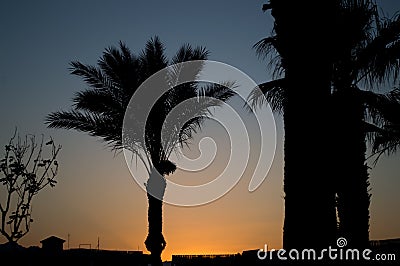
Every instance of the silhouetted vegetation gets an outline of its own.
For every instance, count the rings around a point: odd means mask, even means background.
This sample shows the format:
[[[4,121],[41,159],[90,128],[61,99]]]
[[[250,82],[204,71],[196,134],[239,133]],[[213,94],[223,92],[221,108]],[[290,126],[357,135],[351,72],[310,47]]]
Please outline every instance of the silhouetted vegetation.
[[[344,236],[352,246],[361,247],[369,246],[369,206],[370,200],[368,176],[369,167],[366,162],[367,142],[369,136],[370,143],[374,143],[374,150],[378,152],[390,151],[390,147],[398,147],[396,143],[396,117],[399,118],[400,94],[399,89],[394,89],[387,93],[374,93],[372,89],[395,84],[400,70],[399,61],[400,20],[398,15],[390,19],[380,15],[374,1],[337,1],[334,17],[334,26],[325,30],[332,35],[330,55],[321,53],[321,48],[314,47],[314,52],[318,51],[324,66],[329,65],[330,78],[325,83],[330,90],[325,92],[325,104],[330,108],[322,119],[315,122],[322,127],[307,133],[313,136],[319,136],[324,128],[331,132],[323,131],[327,139],[319,144],[326,150],[309,157],[321,157],[329,161],[322,170],[320,177],[321,181],[314,184],[314,188],[319,190],[321,182],[334,185],[335,191],[325,191],[329,193],[336,193],[338,224],[337,236]],[[259,85],[274,111],[281,112],[286,116],[292,90],[308,91],[309,85],[319,80],[303,72],[303,77],[298,79],[297,86],[290,87],[289,67],[287,61],[288,48],[282,44],[284,39],[280,35],[289,32],[281,32],[278,23],[282,18],[278,15],[275,19],[275,34],[258,42],[255,46],[260,56],[266,56],[275,51],[279,54],[278,60],[272,62],[276,65],[275,75],[278,79]],[[293,131],[298,135],[301,128],[287,128],[288,119],[284,117],[285,125],[285,190],[287,199],[286,183],[287,183],[286,173],[296,171],[287,165],[286,139]],[[272,8],[272,15],[281,12],[284,8],[272,1],[264,9]],[[250,96],[254,104],[262,104],[256,91]],[[299,184],[298,190],[305,194],[304,188],[310,184]],[[317,43],[326,43],[327,39],[313,39]],[[316,95],[308,95],[314,101],[321,101]],[[285,215],[285,230],[287,220],[292,216]],[[312,217],[306,216],[307,223],[311,221]],[[301,208],[311,208],[312,204]],[[321,233],[311,229],[316,235]],[[305,118],[299,114],[298,119]],[[307,38],[306,43],[312,46]],[[306,69],[310,71],[308,62]],[[314,141],[322,140],[317,137]],[[308,107],[297,106],[303,109]],[[305,83],[299,82],[306,79]],[[325,120],[331,125],[326,125]],[[286,198],[285,208],[288,203]]]
[[[382,127],[378,130],[374,136],[373,143],[373,152],[372,156],[375,156],[375,160],[374,162],[375,164],[382,154],[391,155],[397,152],[400,147],[400,107],[397,105],[392,105],[385,108],[385,120]]]
[[[10,242],[15,244],[24,236],[29,232],[33,220],[32,215],[32,209],[33,199],[41,191],[48,186],[54,187],[57,182],[56,177],[58,173],[58,162],[56,158],[62,146],[56,146],[52,138],[44,143],[44,136],[38,143],[34,135],[26,135],[22,139],[16,131],[6,146],[2,159],[0,161],[0,189],[1,193],[0,204],[1,224],[0,233]]]
[[[167,91],[156,101],[149,114],[144,121],[137,115],[144,111],[140,104],[129,106],[129,112],[132,117],[129,121],[133,126],[126,132],[122,131],[125,112],[132,96],[142,83],[152,75],[158,71],[172,65],[165,78],[165,84],[157,84],[169,89],[170,84],[177,84],[184,74],[186,80],[195,80],[204,65],[199,64],[196,69],[186,69],[175,64],[193,60],[206,60],[209,52],[202,47],[193,48],[189,45],[183,45],[171,60],[167,60],[164,47],[159,38],[155,37],[147,42],[145,49],[138,55],[133,54],[121,41],[119,48],[111,47],[106,50],[98,62],[98,66],[85,65],[77,61],[71,62],[71,73],[81,77],[89,85],[89,89],[79,92],[75,95],[73,110],[55,112],[49,115],[46,121],[49,127],[72,129],[85,132],[93,136],[99,137],[108,143],[112,149],[117,150],[125,148],[142,160],[150,177],[146,183],[148,202],[148,235],[145,241],[146,248],[150,251],[153,265],[161,265],[161,254],[166,246],[166,242],[162,233],[162,204],[166,186],[165,176],[174,172],[176,168],[175,164],[167,159],[181,145],[189,140],[194,132],[200,128],[204,120],[209,114],[209,107],[218,106],[233,95],[233,91],[229,88],[232,84],[226,86],[214,85],[201,85],[197,82],[188,82],[174,87]],[[186,107],[178,117],[165,126],[164,122],[171,110],[186,100],[196,100],[195,104]],[[141,137],[141,128],[145,128],[145,141]],[[155,88],[148,87],[150,95]],[[161,135],[164,129],[167,137]],[[191,120],[184,120],[187,116]],[[124,141],[121,132],[125,135]]]
[[[332,33],[335,27],[334,22],[339,8],[338,1],[291,1],[271,0],[269,4],[264,6],[264,10],[271,9],[271,13],[275,20],[273,35],[257,43],[258,52],[264,55],[276,50],[279,56],[275,62],[277,67],[275,74],[281,78],[270,83],[259,86],[264,92],[271,91],[266,96],[274,110],[281,111],[283,115],[285,136],[284,147],[284,170],[285,216],[283,232],[283,245],[285,249],[309,247],[322,248],[327,246],[335,240],[336,232],[334,177],[332,171],[327,170],[332,168],[332,149],[330,141],[332,137],[330,84],[333,69],[335,37]],[[256,95],[252,94],[253,100],[257,99]]]

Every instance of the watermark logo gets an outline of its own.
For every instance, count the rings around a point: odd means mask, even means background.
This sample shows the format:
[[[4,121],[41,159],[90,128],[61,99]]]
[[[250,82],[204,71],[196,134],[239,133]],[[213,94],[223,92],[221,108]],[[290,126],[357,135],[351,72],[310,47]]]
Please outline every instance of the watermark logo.
[[[341,237],[340,236],[337,240],[337,242],[336,242],[338,247],[341,248],[347,246],[347,240],[345,238]]]
[[[211,135],[203,138],[198,143],[199,156],[194,159],[185,155],[180,146],[172,140],[185,124],[196,116],[195,110],[207,101],[221,101],[216,98],[202,98],[200,101],[198,95],[189,98],[173,107],[166,116],[161,133],[161,142],[164,151],[168,153],[168,159],[176,164],[177,168],[183,171],[188,175],[192,172],[206,171],[215,161],[217,152],[229,155],[222,170],[214,176],[208,176],[207,182],[195,185],[186,185],[175,182],[170,177],[165,178],[165,195],[154,193],[155,198],[161,196],[163,201],[170,204],[181,206],[195,206],[205,204],[220,198],[231,190],[239,182],[250,163],[252,168],[248,189],[251,192],[257,189],[266,178],[274,157],[276,145],[276,131],[274,118],[271,109],[267,104],[254,110],[252,104],[248,102],[249,94],[257,85],[248,75],[234,67],[220,62],[207,60],[186,62],[166,67],[153,75],[143,83],[135,92],[131,98],[125,113],[122,138],[126,162],[133,178],[142,189],[146,191],[146,187],[149,177],[153,175],[156,170],[152,164],[152,155],[145,149],[147,124],[154,106],[174,88],[184,83],[196,83],[217,84],[225,87],[234,84],[233,91],[237,94],[228,101],[218,103],[219,107],[214,109],[210,118],[226,131],[226,139],[228,145],[218,145],[218,139]],[[138,163],[148,172],[138,171]],[[259,97],[264,97],[260,90]]]
[[[373,254],[372,249],[365,249],[361,250],[353,248],[344,249],[347,245],[347,239],[343,237],[339,237],[336,242],[337,248],[330,246],[328,248],[320,250],[310,249],[304,249],[300,250],[296,249],[292,249],[288,250],[282,249],[277,250],[275,249],[268,250],[267,244],[265,244],[263,249],[259,249],[257,253],[258,259],[263,260],[290,260],[298,261],[299,260],[345,260],[358,261],[362,260],[385,261],[396,261],[396,254]]]

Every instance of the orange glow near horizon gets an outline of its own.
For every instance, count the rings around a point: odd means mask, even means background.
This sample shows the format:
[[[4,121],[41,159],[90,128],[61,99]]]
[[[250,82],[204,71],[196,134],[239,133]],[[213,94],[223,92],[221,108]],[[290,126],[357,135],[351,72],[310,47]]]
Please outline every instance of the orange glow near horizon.
[[[59,182],[54,189],[47,189],[35,199],[33,206],[33,222],[30,233],[20,240],[20,244],[27,247],[40,245],[39,241],[51,235],[55,235],[66,240],[70,233],[70,248],[78,248],[80,244],[91,244],[91,248],[96,248],[98,236],[100,240],[100,249],[117,250],[140,250],[147,253],[144,243],[147,233],[147,201],[146,194],[133,180],[122,157],[115,157],[95,141],[90,142],[77,157],[74,137],[81,139],[82,135],[69,135],[65,137],[70,139],[71,145],[64,147],[59,162],[68,161],[70,165],[65,165],[61,170]],[[265,243],[270,248],[280,248],[282,244],[282,231],[284,204],[282,187],[283,161],[279,151],[266,181],[255,191],[251,193],[246,189],[250,178],[247,171],[235,188],[223,197],[206,205],[195,207],[180,207],[164,204],[163,215],[163,231],[167,244],[162,256],[163,260],[171,260],[172,255],[193,254],[236,254],[246,250],[263,248]],[[372,193],[371,210],[371,239],[395,238],[400,236],[399,217],[397,210],[398,194],[396,190],[398,182],[394,185],[396,172],[387,171],[389,165],[399,159],[395,157],[384,161],[371,172]],[[382,171],[386,171],[386,178],[372,178]],[[176,171],[176,179],[183,173]],[[0,242],[4,242],[5,238],[0,238]],[[63,248],[67,248],[67,241]]]
[[[140,250],[147,253],[144,243],[147,233],[147,198],[145,193],[133,180],[122,156],[114,157],[97,142],[93,142],[77,156],[75,144],[65,147],[59,159],[60,162],[68,160],[71,165],[63,168],[57,186],[53,189],[47,189],[35,199],[31,232],[19,242],[24,246],[40,246],[40,240],[52,235],[65,239],[70,235],[69,248],[78,248],[80,244],[89,244],[96,249],[98,236],[100,240],[100,249],[117,250]],[[277,178],[281,167],[276,165],[260,188],[251,194],[247,189],[250,178],[247,171],[243,178],[228,194],[213,202],[198,207],[181,207],[165,204],[163,210],[163,231],[167,244],[163,254],[163,260],[171,260],[172,254],[234,254],[250,249],[258,249],[266,243],[272,247],[279,247],[281,240],[282,212],[283,208],[281,185],[281,179]],[[174,177],[179,179],[181,175],[188,175],[177,170]],[[83,138],[71,135],[69,143],[74,143],[73,137]],[[69,247],[66,241],[64,248]]]

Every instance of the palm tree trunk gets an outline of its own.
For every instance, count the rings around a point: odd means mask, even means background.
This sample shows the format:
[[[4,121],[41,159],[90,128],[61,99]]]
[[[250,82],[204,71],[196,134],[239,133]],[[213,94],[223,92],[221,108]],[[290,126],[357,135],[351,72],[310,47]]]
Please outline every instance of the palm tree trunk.
[[[337,162],[338,166],[341,171],[337,173],[338,186],[337,191],[337,206],[339,222],[339,234],[347,239],[349,247],[364,248],[368,247],[369,243],[369,215],[370,195],[368,191],[369,187],[369,179],[368,167],[366,164],[366,134],[364,126],[364,106],[359,97],[357,89],[348,88],[346,91],[338,93],[339,95],[335,97],[339,107],[337,119],[337,123],[341,130],[337,132],[337,143],[338,151],[342,152],[337,157]]]
[[[331,172],[332,165],[330,156],[332,148],[329,144],[332,132],[330,122],[330,82],[332,67],[331,50],[331,41],[333,17],[336,9],[336,1],[307,1],[271,0],[272,14],[275,19],[275,29],[278,40],[288,86],[287,99],[284,109],[285,142],[284,147],[285,158],[284,181],[285,203],[285,213],[283,241],[283,248],[288,250],[294,248],[312,248],[319,249],[326,248],[335,240],[336,230],[335,197]],[[302,32],[302,39],[298,40],[299,32]]]
[[[147,185],[148,209],[148,235],[145,241],[145,244],[148,251],[150,251],[151,262],[152,266],[161,266],[162,264],[161,255],[166,245],[166,242],[163,236],[162,231],[162,211],[163,199],[165,191],[166,185],[165,178],[159,174],[155,169],[152,169]]]
[[[335,238],[336,234],[335,193],[333,185],[333,178],[331,171],[334,166],[330,157],[332,148],[329,144],[329,138],[331,140],[329,104],[329,97],[317,92],[317,90],[322,90],[322,87],[314,87],[308,86],[307,90],[315,89],[313,96],[294,90],[298,86],[307,86],[307,73],[296,71],[295,76],[288,72],[288,77],[294,80],[291,87],[292,91],[288,96],[288,100],[284,115],[285,135],[284,153],[285,158],[284,175],[285,211],[283,246],[286,250],[292,249],[309,248],[322,249],[331,245]],[[322,116],[322,121],[312,117],[315,112]]]

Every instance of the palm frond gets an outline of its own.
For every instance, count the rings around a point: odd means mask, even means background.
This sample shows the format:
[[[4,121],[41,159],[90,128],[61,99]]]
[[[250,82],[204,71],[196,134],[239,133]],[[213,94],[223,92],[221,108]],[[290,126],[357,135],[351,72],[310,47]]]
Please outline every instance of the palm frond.
[[[123,105],[117,97],[113,95],[113,91],[96,90],[92,89],[87,89],[89,90],[84,90],[76,93],[73,99],[75,109],[84,111],[91,112],[98,114],[102,114],[118,116],[123,116],[125,109]]]
[[[122,146],[121,137],[122,121],[119,123],[114,120],[117,118],[102,115],[98,115],[90,113],[85,113],[74,111],[60,111],[49,114],[46,118],[45,122],[49,128],[55,128],[74,129],[78,131],[85,132],[92,136],[96,136],[102,138],[111,148],[118,149]]]
[[[198,93],[199,97],[199,101],[204,101],[210,106],[220,106],[221,104],[229,99],[236,94],[234,90],[236,88],[236,84],[235,81],[225,81],[218,84],[212,83],[214,84],[208,84],[205,86],[201,87]]]
[[[183,95],[178,91],[174,94],[176,98],[172,102],[171,110],[172,112],[166,119],[162,129],[164,133],[163,144],[166,150],[166,154],[169,155],[173,151],[185,144],[187,144],[187,141],[192,138],[193,134],[200,130],[203,122],[213,114],[211,108],[218,107],[235,95],[233,89],[235,86],[235,82],[223,82],[220,84],[207,84],[197,89],[197,86],[193,86],[193,93],[188,93]],[[173,109],[179,106],[178,111]]]
[[[286,98],[286,81],[284,77],[280,79],[274,80],[267,82],[261,84],[252,90],[248,97],[248,102],[250,102],[252,108],[256,108],[268,103],[273,111],[282,114]]]
[[[392,19],[383,18],[379,25],[380,25],[373,39],[367,44],[365,48],[359,51],[357,57],[357,67],[361,70],[360,73],[361,78],[365,78],[371,87],[374,83],[384,84],[392,80],[396,80],[399,76],[400,66],[400,19],[398,16]]]
[[[119,49],[112,46],[108,48],[103,52],[103,56],[98,60],[98,64],[102,70],[107,76],[115,85],[118,89],[127,90],[127,94],[131,90],[130,94],[133,94],[133,89],[140,85],[137,74],[139,66],[139,62],[138,58],[134,55],[124,43],[120,41],[119,45]]]
[[[54,112],[47,116],[45,122],[49,128],[64,128],[85,132],[92,136],[99,137],[115,150],[125,148],[143,160],[148,170],[153,166],[159,166],[165,162],[169,165],[164,167],[174,171],[172,164],[168,164],[168,156],[179,144],[186,143],[201,126],[203,121],[211,114],[210,108],[219,106],[235,94],[232,90],[234,83],[201,87],[201,83],[196,82],[197,77],[204,65],[200,60],[206,60],[209,52],[201,46],[193,48],[187,44],[182,46],[171,60],[170,64],[165,55],[165,48],[157,36],[148,41],[145,47],[137,56],[121,41],[118,48],[113,46],[107,48],[97,62],[97,66],[85,65],[77,61],[71,62],[71,74],[82,77],[84,82],[88,84],[90,88],[76,93],[73,99],[73,110]],[[137,114],[142,112],[140,104],[133,106],[128,105],[132,95],[142,83],[155,73],[171,64],[173,66],[167,69],[167,75],[155,91],[149,84],[145,89],[149,93],[157,93],[161,90],[168,89],[156,102],[144,122]],[[168,116],[176,107],[188,102],[190,103],[168,123],[165,122]],[[199,61],[198,66],[192,64],[186,68],[176,64],[190,61]],[[129,114],[129,126],[122,128],[126,112]],[[163,139],[162,132],[164,125],[169,125],[165,130],[167,138]],[[180,83],[187,80],[191,82]]]
[[[366,107],[366,113],[367,119],[373,120],[373,123],[379,126],[384,126],[387,121],[391,121],[395,120],[398,115],[398,110],[400,110],[400,90],[396,88],[386,93],[377,93],[370,91],[366,91],[360,90],[359,95],[361,99],[364,103]]]
[[[143,81],[158,71],[166,67],[168,63],[165,53],[165,48],[157,35],[148,41],[145,46],[145,49],[140,53],[139,58],[141,70],[141,77],[145,77]]]
[[[264,38],[257,42],[253,47],[256,51],[257,56],[264,60],[268,60],[268,69],[274,69],[272,73],[274,77],[280,77],[284,72],[285,67],[282,55],[284,52],[280,48],[278,40],[275,34],[274,36]]]
[[[381,116],[383,117],[381,120],[382,123],[381,130],[374,135],[373,144],[373,152],[378,155],[376,160],[383,154],[387,154],[389,155],[397,152],[400,147],[400,92],[397,88],[388,93],[385,100],[389,102],[387,103],[385,102],[383,111],[381,109]]]
[[[176,64],[189,61],[196,60],[207,60],[207,59],[209,55],[209,51],[205,48],[201,46],[198,46],[193,49],[191,45],[189,44],[184,44],[179,48],[177,52],[171,60],[171,64]]]
[[[374,163],[375,165],[379,158],[384,154],[390,155],[398,151],[400,147],[400,90],[396,88],[384,94],[380,94],[367,91],[362,91],[362,97],[366,104],[368,118],[372,120],[377,127],[375,129],[369,136],[369,140],[372,144],[372,150],[373,154],[369,157],[376,156]]]
[[[70,68],[71,74],[82,77],[83,79],[90,87],[100,89],[111,89],[114,87],[111,81],[104,75],[100,69],[93,66],[87,65],[85,65],[80,62],[76,61],[72,61],[70,64]]]
[[[255,44],[254,43],[253,47],[255,50],[257,55],[261,58],[265,59],[272,52],[278,51],[277,50],[277,40],[276,36],[272,36],[270,37],[266,37],[262,39]]]
[[[178,141],[181,146],[188,143],[189,140],[192,139],[193,135],[194,134],[198,132],[200,130],[203,123],[207,117],[205,115],[203,116],[198,116],[191,119],[186,122],[181,128],[178,134],[179,138]]]
[[[372,148],[373,153],[371,157],[376,156],[374,163],[375,165],[378,160],[383,154],[390,155],[396,153],[400,148],[400,123],[390,123],[383,127],[383,129],[374,137],[373,146],[373,150]]]
[[[196,80],[200,72],[204,66],[204,62],[201,60],[207,60],[209,53],[205,48],[200,46],[193,49],[189,44],[186,44],[181,47],[172,59],[171,62],[170,70],[168,73],[168,79],[170,87],[173,87],[183,82],[192,81]],[[188,65],[180,63],[195,61]]]

